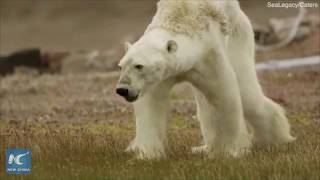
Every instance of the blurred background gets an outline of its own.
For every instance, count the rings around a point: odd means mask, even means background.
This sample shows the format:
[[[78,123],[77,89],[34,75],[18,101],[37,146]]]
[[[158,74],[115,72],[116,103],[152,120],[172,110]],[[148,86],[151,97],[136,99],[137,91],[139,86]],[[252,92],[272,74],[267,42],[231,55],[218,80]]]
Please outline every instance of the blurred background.
[[[144,31],[146,27],[151,20],[156,10],[156,0],[70,0],[66,1],[60,0],[0,0],[0,54],[4,55],[23,48],[38,47],[45,50],[52,50],[67,51],[84,50],[88,51],[93,50],[107,51],[118,46],[127,40],[132,41],[136,40]],[[298,9],[292,8],[267,8],[267,2],[288,2],[286,1],[266,1],[240,0],[241,6],[251,20],[255,27],[265,29],[269,27],[270,18],[292,18],[298,15]],[[308,43],[308,53],[319,53],[319,25],[317,29],[313,29],[318,38],[311,38],[315,41]],[[319,17],[319,8],[308,8],[308,13],[312,14]],[[273,58],[273,56],[267,55],[262,57],[258,56],[259,59]],[[296,47],[300,54],[305,54],[301,49]],[[305,2],[320,2],[315,0],[309,0]],[[314,23],[319,23],[319,19],[314,21]],[[286,57],[289,55],[282,55]]]

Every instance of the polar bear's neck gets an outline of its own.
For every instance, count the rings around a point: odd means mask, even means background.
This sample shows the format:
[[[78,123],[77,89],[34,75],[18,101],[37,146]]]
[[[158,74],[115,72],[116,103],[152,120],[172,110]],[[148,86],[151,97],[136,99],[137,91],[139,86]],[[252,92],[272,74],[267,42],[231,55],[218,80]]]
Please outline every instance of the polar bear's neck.
[[[193,1],[169,0],[162,0],[158,3],[157,12],[148,28],[147,28],[146,32],[156,28],[161,28],[175,34],[183,34],[192,37],[192,36],[201,34],[202,31],[207,29],[209,25],[209,21],[212,20],[216,21],[220,23],[222,32],[228,34],[228,28],[227,17],[219,7],[216,7],[220,4],[211,2],[207,1],[209,0]]]

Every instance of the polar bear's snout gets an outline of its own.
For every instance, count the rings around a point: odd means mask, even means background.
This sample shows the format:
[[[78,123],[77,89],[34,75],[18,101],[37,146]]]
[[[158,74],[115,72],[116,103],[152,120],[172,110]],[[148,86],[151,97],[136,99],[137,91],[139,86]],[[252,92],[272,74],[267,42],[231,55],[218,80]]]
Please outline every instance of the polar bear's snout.
[[[137,93],[137,91],[130,87],[126,85],[118,85],[118,87],[116,89],[116,93],[122,97],[126,99],[126,101],[131,102],[133,102],[137,100],[139,95],[139,93]]]
[[[135,79],[129,77],[126,72],[129,72],[127,71],[123,72],[122,72],[116,88],[116,93],[122,97],[127,101],[129,102],[133,102],[137,100],[140,94],[140,89],[138,85],[140,84],[138,83],[134,83],[133,80]]]

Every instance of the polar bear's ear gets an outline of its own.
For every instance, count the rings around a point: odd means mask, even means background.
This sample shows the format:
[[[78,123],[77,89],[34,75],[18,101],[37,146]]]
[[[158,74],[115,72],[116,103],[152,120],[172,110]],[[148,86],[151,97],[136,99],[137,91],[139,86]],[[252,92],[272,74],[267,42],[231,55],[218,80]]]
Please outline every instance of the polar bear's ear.
[[[125,52],[126,52],[130,49],[132,45],[128,42],[125,42],[124,49],[125,47]]]
[[[177,51],[178,46],[176,42],[174,40],[170,40],[167,42],[166,49],[169,53],[173,53]]]

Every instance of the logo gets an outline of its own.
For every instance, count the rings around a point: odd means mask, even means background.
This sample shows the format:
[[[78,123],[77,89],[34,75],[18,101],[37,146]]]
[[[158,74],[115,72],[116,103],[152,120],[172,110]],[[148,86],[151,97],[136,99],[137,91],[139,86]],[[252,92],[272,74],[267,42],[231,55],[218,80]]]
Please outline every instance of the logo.
[[[31,150],[27,149],[6,149],[6,172],[10,174],[27,174],[31,173]]]

